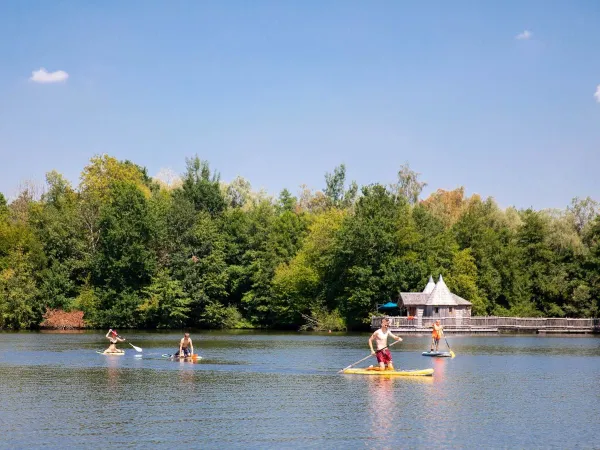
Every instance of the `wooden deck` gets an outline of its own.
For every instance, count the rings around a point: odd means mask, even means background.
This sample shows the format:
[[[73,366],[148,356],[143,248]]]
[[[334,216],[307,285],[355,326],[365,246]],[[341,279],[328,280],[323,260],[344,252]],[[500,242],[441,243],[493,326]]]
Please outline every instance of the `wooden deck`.
[[[453,317],[410,317],[386,316],[390,321],[390,331],[401,333],[430,333],[432,324],[436,320],[440,320],[446,333],[463,333],[467,334],[480,333],[515,332],[540,333],[600,333],[600,319],[596,318],[585,319],[567,318],[533,318],[499,317],[494,316],[457,318]],[[371,329],[379,329],[382,317],[372,317]]]

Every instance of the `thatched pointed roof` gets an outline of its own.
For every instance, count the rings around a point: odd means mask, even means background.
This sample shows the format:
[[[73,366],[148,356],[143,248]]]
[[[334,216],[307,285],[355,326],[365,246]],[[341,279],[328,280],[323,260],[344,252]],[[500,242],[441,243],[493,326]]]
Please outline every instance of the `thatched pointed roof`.
[[[426,304],[429,305],[433,305],[437,306],[448,305],[452,306],[456,305],[451,293],[444,281],[441,275],[440,275],[439,279],[429,297]]]
[[[430,294],[434,289],[436,285],[435,284],[431,275],[430,276],[428,282],[423,291],[423,293]]]
[[[441,275],[440,276],[438,282],[434,284],[431,276],[423,292],[417,293],[400,293],[400,299],[404,307],[405,306],[456,306],[461,305],[470,306],[472,303],[455,294],[451,293],[444,281]]]

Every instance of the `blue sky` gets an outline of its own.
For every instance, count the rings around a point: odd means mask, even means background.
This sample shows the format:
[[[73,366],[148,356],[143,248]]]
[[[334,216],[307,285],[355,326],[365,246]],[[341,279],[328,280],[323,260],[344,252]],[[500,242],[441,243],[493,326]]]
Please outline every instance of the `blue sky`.
[[[324,174],[345,162],[348,176],[361,184],[394,182],[400,165],[406,162],[429,184],[424,193],[464,186],[468,195],[492,196],[504,207],[565,208],[574,196],[600,198],[600,95],[593,97],[600,83],[600,3],[596,1],[315,1],[199,1],[177,2],[139,1],[12,1],[0,2],[0,192],[12,197],[23,180],[43,181],[45,173],[55,168],[76,185],[80,172],[93,155],[105,153],[146,166],[151,176],[166,167],[182,173],[186,158],[198,154],[228,182],[238,175],[274,194],[285,188],[297,193],[302,183],[316,189],[324,187]]]

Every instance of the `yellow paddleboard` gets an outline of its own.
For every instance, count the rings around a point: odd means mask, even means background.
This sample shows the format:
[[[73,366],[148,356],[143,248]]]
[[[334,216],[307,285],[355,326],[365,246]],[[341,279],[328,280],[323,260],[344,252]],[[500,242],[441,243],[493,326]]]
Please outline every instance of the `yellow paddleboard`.
[[[398,376],[432,376],[434,372],[434,369],[411,370],[386,370],[382,371],[374,370],[369,370],[365,368],[354,369],[350,368],[343,371],[344,374],[374,375],[385,376],[391,376],[389,375]]]

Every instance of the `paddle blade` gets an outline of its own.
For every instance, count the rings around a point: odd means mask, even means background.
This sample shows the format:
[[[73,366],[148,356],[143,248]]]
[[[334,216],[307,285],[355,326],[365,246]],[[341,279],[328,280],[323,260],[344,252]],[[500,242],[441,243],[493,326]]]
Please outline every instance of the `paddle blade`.
[[[130,343],[131,346],[138,352],[143,352],[143,349],[139,347],[135,346],[134,345]]]

